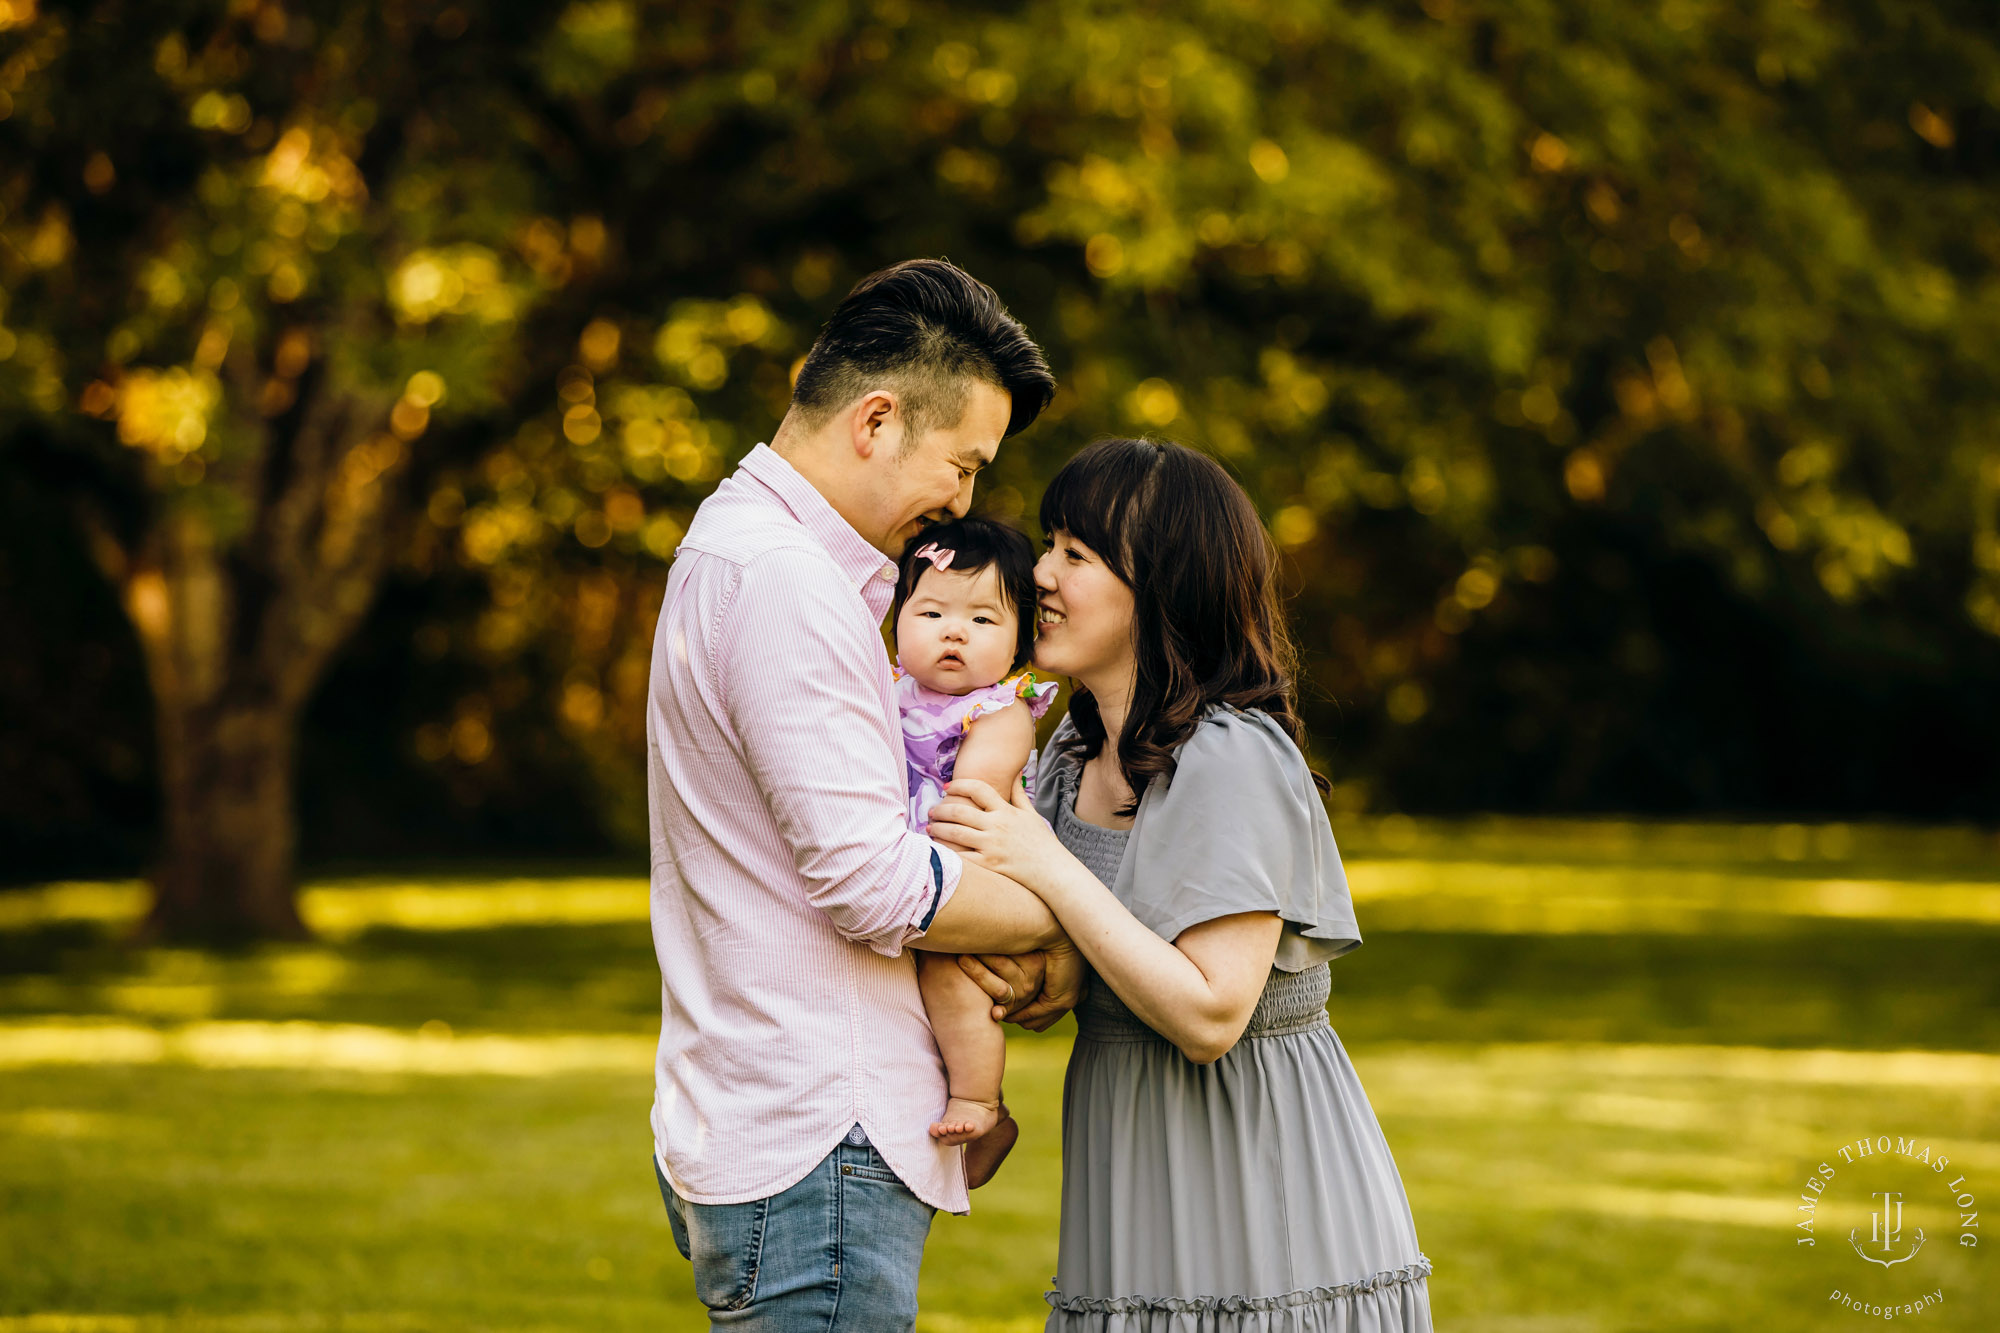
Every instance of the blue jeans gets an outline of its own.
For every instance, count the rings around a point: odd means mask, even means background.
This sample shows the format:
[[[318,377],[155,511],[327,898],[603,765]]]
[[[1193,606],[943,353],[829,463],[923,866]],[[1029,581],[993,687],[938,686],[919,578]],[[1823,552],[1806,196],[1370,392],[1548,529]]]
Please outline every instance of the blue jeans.
[[[683,1201],[654,1164],[677,1248],[693,1265],[696,1294],[710,1312],[711,1327],[770,1333],[906,1333],[914,1327],[922,1252],[935,1210],[915,1197],[870,1146],[842,1143],[798,1183],[770,1198],[735,1204],[707,1205]]]

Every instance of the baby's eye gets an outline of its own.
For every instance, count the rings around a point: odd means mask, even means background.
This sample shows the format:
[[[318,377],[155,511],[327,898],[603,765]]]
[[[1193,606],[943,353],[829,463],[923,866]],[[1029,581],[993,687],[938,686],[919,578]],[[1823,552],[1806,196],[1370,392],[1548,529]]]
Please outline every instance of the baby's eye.
[[[992,624],[997,623],[993,618],[982,615],[974,616],[975,624]]]
[[[924,611],[918,613],[920,618],[941,619],[941,613],[936,611]]]

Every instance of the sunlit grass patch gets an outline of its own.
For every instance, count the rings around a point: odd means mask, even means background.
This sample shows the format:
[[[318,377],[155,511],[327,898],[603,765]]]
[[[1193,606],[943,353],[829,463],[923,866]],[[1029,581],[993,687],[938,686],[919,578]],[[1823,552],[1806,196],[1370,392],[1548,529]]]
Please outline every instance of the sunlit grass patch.
[[[1045,1325],[1045,1319],[1030,1315],[999,1317],[959,1314],[944,1312],[920,1311],[916,1325],[917,1333],[1040,1333]]]
[[[456,1036],[448,1026],[433,1020],[414,1030],[305,1022],[209,1022],[162,1028],[99,1022],[35,1022],[0,1024],[0,1070],[44,1065],[179,1064],[212,1069],[337,1070],[355,1072],[546,1077],[577,1073],[645,1073],[653,1069],[654,1043],[643,1037],[597,1034]]]
[[[1803,873],[1805,868],[1778,864],[1573,863],[1512,858],[1460,859],[1414,856],[1349,858],[1348,877],[1366,929],[1533,933],[1779,931],[1800,920],[1843,920],[2000,926],[2000,862],[1984,867],[1990,878]],[[430,932],[559,925],[577,926],[645,921],[649,910],[649,882],[636,876],[413,880],[380,876],[310,884],[300,892],[300,914],[318,937],[333,944],[352,940],[373,929]],[[115,929],[137,923],[151,899],[144,884],[64,882],[0,893],[0,930],[21,930],[62,922],[88,922]]]
[[[1390,861],[1357,861],[1349,866],[1350,885],[1366,928],[1378,930],[1449,930],[1517,934],[1776,932],[1798,921],[1829,920],[2000,925],[2000,882],[1817,878],[1684,867],[1606,866],[1403,859]]]
[[[1365,1052],[1358,1061],[1371,1102],[1385,1121],[1449,1135],[1450,1127],[1538,1138],[1561,1125],[1563,1149],[1501,1159],[1460,1157],[1459,1200],[1482,1193],[1513,1197],[1521,1206],[1644,1220],[1672,1220],[1790,1232],[1798,1220],[1793,1180],[1858,1133],[1917,1132],[1969,1172],[2000,1164],[2000,1056],[1974,1052],[1802,1050],[1589,1043],[1536,1043],[1480,1046],[1391,1046]],[[1865,1205],[1829,1203],[1823,1216],[1840,1227],[1868,1226]],[[1910,1215],[1941,1226],[1951,1221],[1935,1207],[1912,1205]]]
[[[1968,825],[1940,826],[1832,821],[1821,823],[1511,816],[1415,817],[1402,814],[1370,815],[1333,812],[1332,821],[1344,855],[1364,860],[1408,858],[1563,864],[1577,866],[1620,865],[1729,869],[1767,873],[1791,869],[1806,874],[1854,875],[1865,878],[2000,878],[2000,831]]]
[[[192,1314],[139,1316],[41,1312],[17,1316],[0,1316],[0,1333],[420,1333],[436,1325],[416,1316],[387,1314],[365,1315],[328,1315],[273,1312],[223,1316]]]
[[[92,922],[121,927],[135,922],[145,913],[153,895],[150,887],[139,881],[107,882],[78,882],[57,882],[0,892],[0,929],[17,930],[58,922]]]
[[[331,941],[346,941],[370,929],[437,930],[487,929],[510,925],[578,925],[645,920],[648,914],[648,882],[642,877],[571,877],[492,879],[368,877],[347,881],[306,885],[299,894],[300,914],[316,935]],[[64,882],[0,893],[0,929],[18,929],[60,921],[90,921],[112,926],[136,924],[151,903],[151,888],[141,882],[116,883]]]

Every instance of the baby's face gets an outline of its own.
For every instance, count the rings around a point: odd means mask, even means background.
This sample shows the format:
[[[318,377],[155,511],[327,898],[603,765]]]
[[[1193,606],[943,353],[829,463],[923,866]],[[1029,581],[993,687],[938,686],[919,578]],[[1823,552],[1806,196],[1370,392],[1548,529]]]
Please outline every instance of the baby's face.
[[[955,696],[1002,681],[1014,661],[1018,644],[1018,613],[1002,587],[997,566],[989,566],[975,572],[926,570],[897,615],[896,638],[900,666],[923,686]]]

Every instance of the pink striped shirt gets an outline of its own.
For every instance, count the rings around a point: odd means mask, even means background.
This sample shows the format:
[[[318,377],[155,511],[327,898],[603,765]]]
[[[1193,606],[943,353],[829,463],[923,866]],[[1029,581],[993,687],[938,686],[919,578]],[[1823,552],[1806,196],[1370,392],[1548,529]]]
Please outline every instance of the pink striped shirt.
[[[663,977],[663,1016],[652,1118],[657,1156],[676,1193],[695,1203],[734,1203],[775,1195],[802,1179],[858,1123],[894,1172],[927,1204],[955,1213],[968,1210],[960,1149],[937,1147],[926,1132],[947,1099],[945,1075],[905,948],[957,886],[962,863],[907,825],[907,778],[881,623],[893,594],[895,566],[857,534],[789,463],[761,443],[699,508],[672,566],[654,643],[648,715],[652,930]]]

